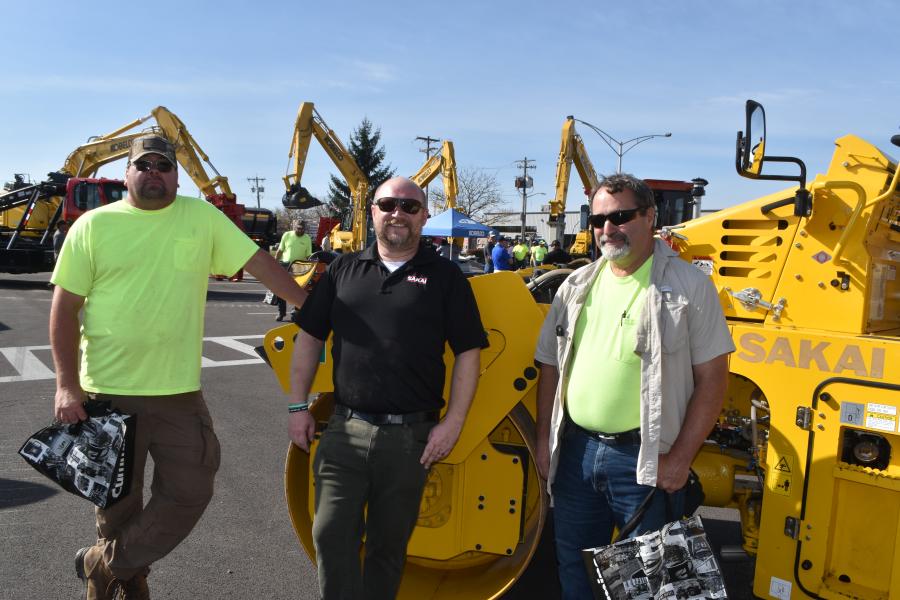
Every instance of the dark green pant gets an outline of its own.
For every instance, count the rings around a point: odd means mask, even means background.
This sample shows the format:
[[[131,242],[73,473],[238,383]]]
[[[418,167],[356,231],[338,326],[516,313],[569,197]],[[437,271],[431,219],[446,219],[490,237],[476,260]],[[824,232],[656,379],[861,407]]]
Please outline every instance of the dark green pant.
[[[433,423],[375,426],[359,419],[333,416],[319,443],[314,462],[316,509],[312,532],[316,551],[320,594],[324,600],[394,599],[403,573],[408,541],[416,524],[427,471],[419,462]],[[365,563],[360,568],[360,546],[365,535]]]

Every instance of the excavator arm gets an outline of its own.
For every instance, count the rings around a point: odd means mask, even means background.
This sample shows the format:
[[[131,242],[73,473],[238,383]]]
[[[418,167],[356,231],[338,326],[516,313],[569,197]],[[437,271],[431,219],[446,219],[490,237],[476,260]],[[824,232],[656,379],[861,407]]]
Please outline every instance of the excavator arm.
[[[447,208],[455,208],[458,194],[458,184],[454,148],[452,141],[444,140],[439,154],[432,155],[410,179],[423,188],[428,185],[440,172],[443,179],[444,194],[447,204]]]
[[[204,195],[211,201],[219,199],[229,202],[235,202],[235,196],[231,190],[226,177],[220,175],[181,120],[173,113],[163,106],[158,106],[152,110],[150,114],[135,120],[112,132],[92,139],[75,149],[67,158],[60,172],[73,177],[94,177],[101,166],[127,156],[132,142],[136,138],[146,133],[146,131],[128,132],[152,119],[156,119],[158,132],[168,139],[176,148],[176,159]],[[203,166],[204,161],[215,174],[211,179]]]
[[[555,240],[563,241],[566,201],[572,165],[574,164],[581,180],[586,195],[599,184],[599,179],[587,153],[582,139],[575,129],[575,121],[573,116],[568,116],[562,128],[561,145],[557,164],[556,183],[556,193],[554,198],[550,203],[549,224],[556,229]]]
[[[369,183],[366,177],[334,132],[328,127],[311,102],[303,102],[299,108],[289,154],[292,171],[283,177],[286,190],[283,200],[284,206],[288,208],[309,208],[320,204],[300,183],[312,137],[315,137],[345,179],[350,190],[352,205],[352,220],[349,233],[334,231],[332,237],[332,249],[337,250],[345,249],[352,251],[362,250],[365,246],[367,217],[366,210]]]

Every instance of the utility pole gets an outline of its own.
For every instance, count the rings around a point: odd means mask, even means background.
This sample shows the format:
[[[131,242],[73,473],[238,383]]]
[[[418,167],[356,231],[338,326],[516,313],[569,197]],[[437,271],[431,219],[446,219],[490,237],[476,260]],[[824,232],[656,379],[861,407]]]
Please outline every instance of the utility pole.
[[[419,151],[426,154],[426,161],[431,157],[433,148],[432,147],[432,143],[440,142],[440,140],[427,136],[417,136],[415,140],[424,142],[426,147],[419,150]],[[426,209],[429,201],[429,186],[427,184],[425,189]],[[434,148],[435,151],[438,148]]]
[[[527,190],[533,186],[532,178],[528,176],[528,169],[536,169],[535,161],[528,159],[526,155],[523,160],[516,161],[517,167],[522,168],[522,176],[516,178],[516,187],[521,189],[522,195],[521,230],[521,238],[523,242],[525,240],[526,226],[527,202],[528,195]]]
[[[257,208],[261,208],[260,202],[261,194],[265,191],[264,187],[260,185],[260,182],[264,182],[266,178],[261,178],[257,176],[251,178],[249,177],[247,178],[248,182],[252,183],[251,189],[251,193],[255,193],[257,201]]]

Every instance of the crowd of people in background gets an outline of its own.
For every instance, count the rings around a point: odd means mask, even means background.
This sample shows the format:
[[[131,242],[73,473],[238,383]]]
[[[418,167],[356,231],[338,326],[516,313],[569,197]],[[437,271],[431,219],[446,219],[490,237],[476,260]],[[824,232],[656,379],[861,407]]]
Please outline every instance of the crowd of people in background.
[[[517,236],[513,241],[508,237],[493,233],[489,238],[484,248],[484,273],[490,273],[503,270],[513,270],[530,267],[538,268],[544,265],[556,265],[567,264],[572,260],[570,255],[562,249],[559,241],[554,240],[548,245],[544,239],[528,241]]]

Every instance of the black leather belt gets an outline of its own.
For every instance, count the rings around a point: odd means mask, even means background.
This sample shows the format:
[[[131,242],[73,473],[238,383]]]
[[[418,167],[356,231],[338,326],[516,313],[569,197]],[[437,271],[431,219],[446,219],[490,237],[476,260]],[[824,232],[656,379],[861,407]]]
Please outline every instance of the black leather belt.
[[[583,434],[598,440],[608,445],[639,445],[641,442],[640,429],[638,428],[622,432],[610,434],[602,432],[598,432],[586,429],[569,420],[569,424],[579,432]]]
[[[379,413],[371,413],[358,411],[343,405],[336,404],[334,410],[334,414],[348,418],[357,418],[365,421],[373,425],[397,425],[430,422],[437,423],[440,416],[440,411],[425,411],[401,414]]]

